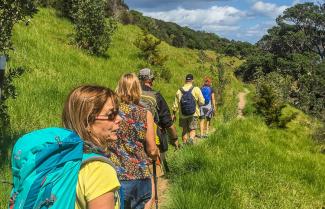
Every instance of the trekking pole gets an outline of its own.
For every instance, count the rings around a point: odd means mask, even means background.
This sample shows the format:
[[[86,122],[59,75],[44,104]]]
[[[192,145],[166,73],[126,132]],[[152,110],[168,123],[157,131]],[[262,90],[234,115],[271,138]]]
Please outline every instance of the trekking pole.
[[[156,209],[158,209],[158,193],[157,184],[157,180],[156,165],[156,161],[153,161],[153,173],[155,192],[155,201]]]

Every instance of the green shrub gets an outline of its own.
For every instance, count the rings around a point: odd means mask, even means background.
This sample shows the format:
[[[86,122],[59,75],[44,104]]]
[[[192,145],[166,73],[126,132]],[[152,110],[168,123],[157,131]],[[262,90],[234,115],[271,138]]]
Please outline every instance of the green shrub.
[[[135,46],[141,50],[140,55],[140,57],[144,59],[147,63],[146,64],[148,65],[143,67],[151,67],[155,72],[156,77],[161,78],[168,82],[169,82],[172,76],[171,72],[167,67],[166,69],[165,62],[167,61],[168,57],[164,55],[162,55],[158,49],[158,47],[161,43],[161,40],[158,39],[149,34],[145,31],[144,33],[137,37],[137,38],[134,43]]]
[[[321,152],[325,154],[325,123],[322,123],[314,132],[312,136],[313,138],[317,143],[321,144]]]
[[[2,130],[6,129],[9,125],[10,121],[10,118],[8,112],[8,107],[6,103],[6,101],[10,98],[15,98],[17,97],[16,88],[13,84],[14,77],[15,78],[17,78],[21,76],[25,71],[25,69],[21,67],[17,67],[19,68],[9,69],[7,74],[5,75],[3,85],[1,89],[2,90],[1,94],[0,103],[0,129]]]
[[[159,52],[158,47],[160,44],[161,42],[162,41],[154,37],[146,32],[143,32],[145,33],[141,35],[135,40],[134,45],[141,50],[140,56],[146,60],[150,65],[159,66],[163,66],[167,59],[167,56],[164,56]]]
[[[105,7],[105,1],[101,0],[73,0],[72,9],[72,15],[75,25],[75,40],[78,46],[82,48],[87,50],[90,54],[99,55],[103,55],[106,53],[109,46],[111,42],[111,37],[117,26],[116,22],[112,19],[106,19],[105,16],[104,5]]]
[[[285,102],[286,97],[290,94],[290,88],[289,84],[290,82],[290,78],[281,76],[280,74],[273,72],[265,76],[260,77],[257,82],[257,87],[256,92],[255,103],[254,105],[256,109],[257,113],[261,114],[264,118],[267,125],[273,127],[285,128],[287,123],[296,117],[297,113],[293,113],[290,115],[282,116],[282,109],[286,106]]]
[[[226,77],[225,72],[225,67],[223,63],[221,61],[221,57],[218,56],[216,59],[216,63],[215,67],[217,68],[217,79],[218,77],[217,93],[216,98],[218,105],[222,105],[224,103],[223,94],[225,88],[228,82],[229,82]]]

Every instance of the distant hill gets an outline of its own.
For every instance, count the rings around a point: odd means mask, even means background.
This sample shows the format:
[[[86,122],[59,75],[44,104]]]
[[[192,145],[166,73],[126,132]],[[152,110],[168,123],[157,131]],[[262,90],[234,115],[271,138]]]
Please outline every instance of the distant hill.
[[[153,18],[145,16],[141,13],[137,11],[132,10],[128,12],[128,16],[124,15],[122,19],[120,19],[122,23],[127,24],[132,24],[136,25],[142,29],[145,30],[171,45],[177,47],[205,50],[207,49],[217,51],[215,52],[221,53],[232,56],[236,56],[245,57],[252,52],[255,48],[255,46],[247,42],[238,41],[230,40],[221,37],[216,34],[202,31],[196,31],[187,27],[182,27],[175,23],[167,22]]]
[[[249,54],[254,50],[255,50],[255,46],[247,42],[237,41],[227,39],[221,37],[216,34],[203,31],[196,31],[188,27],[182,27],[175,23],[171,22],[167,22],[153,18],[145,16],[140,12],[134,10],[130,10],[126,4],[123,0],[107,0],[107,15],[112,16],[118,19],[121,23],[126,24],[132,24],[137,26],[169,44],[176,47],[181,48],[186,48],[204,50],[212,50],[227,55],[241,57],[245,57]]]
[[[132,17],[132,23],[149,32],[159,38],[165,41],[171,45],[178,47],[185,47],[199,49],[210,49],[219,50],[223,48],[228,45],[230,41],[224,38],[222,38],[217,35],[212,33],[208,33],[201,31],[195,31],[187,27],[182,27],[175,23],[168,22],[141,15],[143,14],[137,11],[131,10],[130,13]]]

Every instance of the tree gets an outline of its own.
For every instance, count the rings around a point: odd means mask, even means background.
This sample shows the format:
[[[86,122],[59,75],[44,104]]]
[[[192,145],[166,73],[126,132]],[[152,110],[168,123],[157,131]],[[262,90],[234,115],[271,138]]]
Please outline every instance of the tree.
[[[93,1],[85,0],[72,0],[72,11],[71,15],[75,24],[75,28],[76,32],[75,36],[75,40],[78,46],[89,51],[90,54],[99,55],[104,55],[109,47],[111,41],[111,37],[115,30],[117,26],[116,22],[112,19],[106,19],[104,10],[105,4],[105,0],[91,0]]]
[[[12,33],[14,25],[20,21],[26,20],[28,17],[32,17],[37,11],[36,6],[36,2],[32,0],[28,1],[20,0],[3,0],[0,4],[0,54],[7,54],[10,49],[13,49],[12,38]],[[3,133],[3,130],[9,127],[9,123],[10,119],[7,110],[6,100],[11,97],[14,98],[17,96],[15,91],[15,87],[12,83],[13,79],[20,76],[24,72],[24,68],[19,67],[15,69],[9,69],[9,71],[4,77],[3,85],[0,90],[2,90],[1,94],[0,103],[0,125],[1,133]]]
[[[309,50],[314,52],[318,54],[322,60],[325,58],[325,3],[318,5],[311,3],[306,3],[302,4],[298,4],[293,7],[286,9],[283,14],[277,18],[277,22],[279,25],[284,24],[292,24],[296,27],[301,31],[302,31],[308,41],[304,44],[309,48]]]
[[[277,25],[268,30],[268,34],[264,36],[257,44],[259,50],[247,58],[246,62],[236,71],[236,75],[241,77],[246,81],[252,81],[256,82],[256,78],[267,78],[265,84],[270,83],[276,77],[270,77],[269,74],[277,73],[277,82],[282,78],[291,78],[290,94],[287,94],[286,101],[307,113],[325,121],[324,113],[325,105],[325,66],[324,62],[325,30],[325,4],[315,5],[311,3],[299,4],[287,9],[283,14],[277,18]],[[262,89],[264,95],[271,95],[273,87],[264,86]],[[280,91],[284,91],[283,87]],[[261,106],[265,105],[261,103]]]
[[[13,48],[11,38],[12,38],[12,34],[13,26],[18,22],[24,20],[28,17],[32,17],[37,11],[36,6],[35,4],[36,0],[31,0],[27,1],[23,0],[2,0],[0,4],[0,53],[6,53],[9,49]]]

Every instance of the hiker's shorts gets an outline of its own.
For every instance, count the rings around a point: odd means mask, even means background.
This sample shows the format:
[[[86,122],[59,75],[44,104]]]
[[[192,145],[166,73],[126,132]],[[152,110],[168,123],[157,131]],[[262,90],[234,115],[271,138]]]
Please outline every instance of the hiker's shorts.
[[[122,180],[120,181],[122,189],[124,202],[124,209],[143,209],[146,203],[151,199],[152,193],[152,187],[151,178],[147,178],[149,179],[129,180]]]
[[[183,128],[184,129],[190,130],[194,130],[197,129],[198,117],[192,116],[191,117],[181,118],[179,120],[179,126]]]
[[[211,103],[211,101],[209,104],[202,106],[200,106],[200,119],[205,119],[206,117],[209,121],[212,118],[213,114],[213,109]]]

